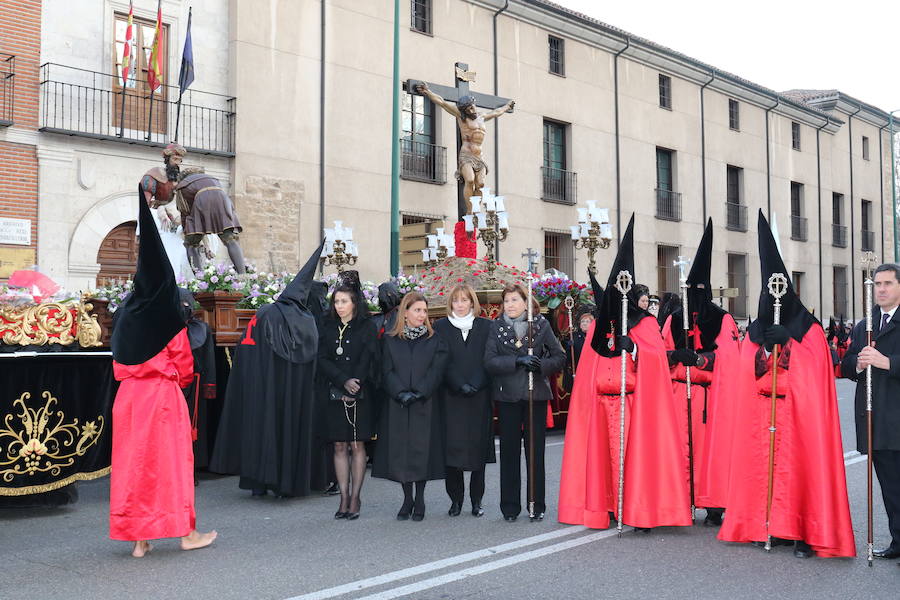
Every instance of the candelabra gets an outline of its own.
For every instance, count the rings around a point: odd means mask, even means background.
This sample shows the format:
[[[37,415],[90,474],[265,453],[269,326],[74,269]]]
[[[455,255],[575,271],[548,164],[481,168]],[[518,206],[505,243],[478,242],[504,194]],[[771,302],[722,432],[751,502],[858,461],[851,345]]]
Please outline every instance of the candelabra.
[[[485,246],[485,255],[484,259],[487,263],[489,287],[494,287],[496,281],[494,274],[496,268],[495,251],[496,244],[507,239],[509,229],[508,224],[508,214],[505,209],[504,197],[491,194],[489,188],[483,186],[480,197],[471,196],[472,214],[464,215],[465,228],[467,232],[473,232],[476,227]]]
[[[444,234],[444,228],[437,228],[435,234],[430,234],[426,236],[428,245],[422,252],[423,262],[426,268],[434,267],[450,257],[455,257],[455,242],[453,236]]]
[[[595,255],[598,249],[608,249],[611,242],[611,226],[609,220],[608,209],[597,207],[595,201],[587,201],[588,208],[578,208],[579,224],[570,226],[572,240],[576,249],[587,249],[589,261],[589,269],[592,273],[596,273]]]
[[[356,244],[353,240],[353,235],[352,228],[346,228],[342,227],[342,221],[334,221],[334,228],[327,228],[324,230],[325,236],[325,243],[321,255],[324,260],[324,266],[336,266],[338,272],[342,272],[346,266],[356,264],[358,257],[358,248]]]

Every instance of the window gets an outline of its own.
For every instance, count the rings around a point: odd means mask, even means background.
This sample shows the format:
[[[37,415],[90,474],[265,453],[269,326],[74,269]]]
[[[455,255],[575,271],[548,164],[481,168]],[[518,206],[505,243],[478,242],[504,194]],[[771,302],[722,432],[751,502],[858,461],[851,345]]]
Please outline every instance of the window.
[[[549,72],[555,74],[563,76],[565,75],[564,61],[564,39],[550,35],[548,36],[549,50]]]
[[[576,184],[575,173],[567,171],[567,140],[568,126],[562,123],[545,119],[543,125],[543,155],[542,178],[542,199],[549,201],[576,204]]]
[[[549,269],[554,268],[572,277],[575,271],[574,260],[574,246],[570,234],[560,232],[544,231],[544,245],[543,254],[545,271]]]
[[[149,119],[152,115],[151,129],[154,133],[165,133],[167,129],[167,111],[164,105],[156,105],[151,116],[149,112],[150,104],[147,77],[148,64],[155,34],[155,21],[134,18],[132,55],[133,61],[129,70],[129,79],[126,85],[124,111],[121,111],[122,95],[122,59],[127,28],[127,14],[115,13],[114,18],[114,46],[113,50],[114,70],[112,107],[113,123],[115,127],[120,127],[120,115],[124,113],[124,124],[126,128],[146,131]],[[168,25],[163,23],[159,48],[160,64],[162,68],[162,85],[154,92],[154,102],[167,101],[167,92],[168,62],[167,57]]]
[[[747,318],[747,289],[748,285],[747,276],[747,256],[743,254],[731,253],[727,253],[727,282],[729,288],[734,288],[738,291],[736,296],[728,298],[728,311],[737,318]]]
[[[862,136],[862,155],[864,160],[870,160],[869,147],[869,138],[866,136]]]
[[[861,202],[861,251],[874,251],[874,233],[871,228],[872,202],[864,199]]]
[[[790,194],[791,200],[791,239],[799,241],[807,241],[807,220],[804,215],[803,196],[803,184],[795,182],[791,182],[791,190]]]
[[[726,205],[727,229],[738,231],[747,231],[747,208],[742,203],[743,168],[728,165],[726,169]]]
[[[679,247],[659,244],[657,247],[658,258],[657,263],[657,273],[658,277],[657,286],[657,293],[661,296],[666,292],[680,293],[678,274],[677,269],[673,264],[678,260],[679,252]]]
[[[803,295],[802,293],[805,287],[805,273],[803,272],[793,271],[791,275],[791,281],[794,288],[796,294],[802,303],[803,301]]]
[[[675,152],[662,148],[656,148],[656,174],[657,178],[656,189],[656,217],[660,219],[678,221],[681,217],[680,194],[674,191],[674,176]]]
[[[833,314],[842,316],[848,314],[847,299],[848,301],[847,290],[847,270],[846,266],[841,266],[835,265],[833,268]]]
[[[833,192],[832,209],[832,244],[834,247],[845,248],[847,245],[847,229],[843,222],[843,213],[844,195],[839,193]]]
[[[731,130],[740,131],[740,125],[739,102],[733,99],[729,99],[729,126]]]
[[[672,100],[671,77],[659,73],[659,106],[668,109],[672,110]]]
[[[406,93],[403,97],[402,103],[401,173],[403,178],[434,183],[446,183],[446,148],[435,145],[434,104],[425,97]]]
[[[791,122],[792,148],[795,150],[801,150],[800,124],[796,122]]]
[[[411,29],[426,34],[432,34],[432,4],[431,0],[411,0]]]

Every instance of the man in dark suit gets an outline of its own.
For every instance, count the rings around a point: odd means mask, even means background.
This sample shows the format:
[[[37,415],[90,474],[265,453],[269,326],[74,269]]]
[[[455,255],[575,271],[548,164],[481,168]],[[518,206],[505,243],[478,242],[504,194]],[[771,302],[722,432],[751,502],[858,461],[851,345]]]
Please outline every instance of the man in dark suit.
[[[876,305],[872,310],[873,342],[871,346],[867,345],[865,320],[861,320],[852,330],[852,343],[841,363],[842,375],[858,381],[855,407],[858,450],[862,453],[868,452],[865,379],[865,368],[872,365],[873,464],[881,487],[892,540],[888,547],[874,552],[874,557],[889,559],[900,558],[900,400],[900,315],[896,312],[900,301],[900,264],[885,263],[874,271],[874,292]]]

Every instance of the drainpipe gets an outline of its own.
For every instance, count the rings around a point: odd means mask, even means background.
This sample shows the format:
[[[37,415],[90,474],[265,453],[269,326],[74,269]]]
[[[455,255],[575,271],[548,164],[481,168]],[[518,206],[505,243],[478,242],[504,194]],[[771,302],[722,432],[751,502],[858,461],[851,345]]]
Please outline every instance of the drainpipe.
[[[823,275],[822,256],[823,252],[822,247],[822,207],[821,176],[820,131],[829,124],[829,119],[826,118],[824,123],[816,131],[817,176],[817,186],[818,206],[817,210],[818,230],[818,269],[819,291],[819,316],[820,320],[824,319],[823,304]]]
[[[883,133],[888,124],[886,124],[879,129],[879,177],[881,225],[880,232],[881,230],[881,240],[880,257],[883,262],[887,262],[885,252],[885,234],[884,205],[884,193],[883,176],[884,172],[883,157]]]
[[[493,46],[493,93],[495,97],[499,96],[498,73],[498,65],[497,20],[500,14],[508,9],[510,0],[505,0],[504,6],[494,13],[492,18]],[[499,195],[500,187],[499,164],[499,119],[494,119],[494,174],[495,194]],[[496,255],[495,260],[500,262],[500,243],[498,238],[495,248]]]
[[[400,155],[399,145],[401,112],[400,107],[400,98],[399,47],[400,39],[399,30],[400,8],[399,0],[394,0],[392,86],[391,171],[391,203],[390,226],[390,276],[396,276],[399,271],[399,221]]]
[[[619,98],[618,63],[619,56],[629,48],[631,43],[629,37],[625,38],[626,45],[620,50],[614,54],[614,98],[615,142],[615,166],[616,188],[616,219],[617,223],[616,227],[617,245],[621,242],[622,221],[621,216],[621,207],[620,152]]]
[[[324,240],[325,210],[325,81],[326,59],[326,5],[325,0],[321,0],[320,17],[320,72],[319,127],[320,131],[319,140],[319,224],[320,245]],[[324,265],[320,260],[318,272],[322,273]]]
[[[767,194],[767,217],[771,222],[771,182],[770,149],[770,139],[769,116],[770,111],[777,107],[781,100],[777,98],[775,104],[765,110],[766,146],[766,154]]]
[[[710,79],[700,87],[700,110],[701,132],[701,166],[702,188],[702,206],[703,218],[701,222],[704,228],[707,221],[707,191],[706,172],[705,131],[705,117],[704,94],[705,89],[715,78],[715,69],[710,74]]]
[[[848,115],[847,123],[848,127],[849,159],[850,209],[850,264],[849,266],[851,274],[851,314],[856,316],[855,310],[856,302],[856,289],[855,278],[856,270],[854,267],[855,248],[854,209],[854,182],[853,167],[852,118],[861,111],[861,106],[857,106],[857,110],[853,113]]]
[[[900,112],[900,110],[895,110],[890,113],[889,118],[889,135],[891,154],[891,167],[892,201],[891,206],[893,218],[893,251],[895,263],[900,263],[900,245],[898,245],[897,232],[898,234],[897,204],[895,162],[894,123],[894,113]]]

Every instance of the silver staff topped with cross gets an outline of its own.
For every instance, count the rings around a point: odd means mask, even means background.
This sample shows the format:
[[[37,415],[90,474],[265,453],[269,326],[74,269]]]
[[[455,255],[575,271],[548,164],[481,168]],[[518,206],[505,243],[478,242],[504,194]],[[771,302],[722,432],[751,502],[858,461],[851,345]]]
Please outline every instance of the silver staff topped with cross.
[[[408,80],[405,87],[408,92],[425,96],[456,118],[458,127],[458,166],[456,176],[461,185],[458,205],[459,219],[471,212],[470,197],[479,195],[489,169],[482,158],[482,147],[486,134],[486,122],[514,109],[514,101],[510,99],[469,91],[469,83],[474,81],[476,73],[468,70],[468,64],[456,62],[455,67],[455,88],[412,79]],[[480,112],[478,108],[489,109]]]

